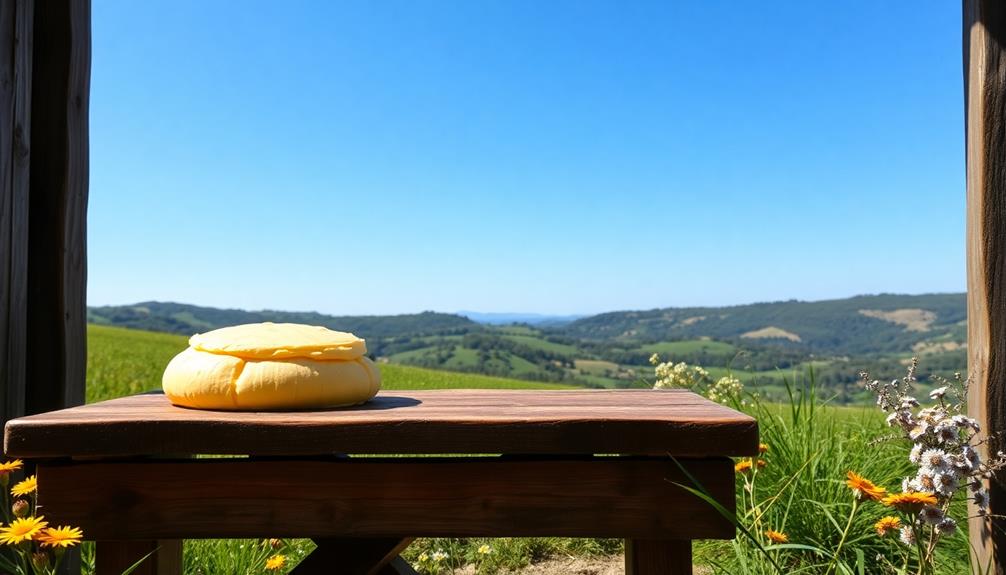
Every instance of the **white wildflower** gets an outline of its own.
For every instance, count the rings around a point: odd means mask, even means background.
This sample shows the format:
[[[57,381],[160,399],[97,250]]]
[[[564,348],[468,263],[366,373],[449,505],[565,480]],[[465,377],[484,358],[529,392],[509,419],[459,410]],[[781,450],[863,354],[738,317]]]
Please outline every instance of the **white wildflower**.
[[[989,504],[989,496],[986,490],[982,489],[974,492],[972,498],[977,507],[981,509],[987,509]]]
[[[974,472],[980,470],[981,460],[980,455],[974,448],[969,445],[965,445],[961,449],[960,455],[968,471]]]
[[[937,524],[944,519],[944,514],[942,510],[935,506],[927,505],[919,512],[918,517],[920,521],[933,525]]]
[[[936,530],[940,533],[946,535],[951,534],[955,532],[957,528],[957,524],[955,520],[949,517],[946,517],[936,525]]]
[[[440,550],[436,550],[431,555],[431,559],[436,562],[442,561],[448,558],[448,554]]]
[[[901,542],[907,546],[912,547],[914,546],[916,542],[914,532],[911,526],[905,525],[900,529],[899,538]]]
[[[936,473],[946,473],[951,471],[951,463],[945,451],[938,449],[930,449],[923,452],[921,456],[921,462],[922,466],[931,472]]]
[[[919,464],[921,461],[921,457],[923,450],[925,446],[920,443],[915,443],[909,454],[909,461],[914,464]]]
[[[908,432],[909,437],[914,441],[918,440],[926,434],[929,430],[930,426],[927,421],[918,421],[914,427]]]
[[[916,477],[908,483],[907,488],[901,491],[915,491],[931,493],[936,491],[935,476],[932,472],[925,468],[922,468]]]
[[[951,473],[940,473],[935,476],[934,484],[937,492],[946,496],[952,496],[959,487],[959,483],[955,475]]]
[[[945,443],[957,441],[960,439],[958,428],[954,425],[950,424],[942,423],[935,428],[934,433],[938,441]]]
[[[947,386],[943,386],[932,390],[929,394],[930,399],[942,399],[946,395],[947,391]]]

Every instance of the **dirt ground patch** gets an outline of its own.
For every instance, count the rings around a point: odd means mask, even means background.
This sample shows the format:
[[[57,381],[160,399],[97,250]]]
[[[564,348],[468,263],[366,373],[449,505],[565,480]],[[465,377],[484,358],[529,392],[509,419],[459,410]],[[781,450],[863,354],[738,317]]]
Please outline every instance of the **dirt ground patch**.
[[[934,312],[927,310],[912,308],[905,308],[891,311],[873,310],[858,310],[860,314],[904,326],[907,331],[925,332],[929,330],[931,324],[938,318]]]
[[[612,556],[587,558],[556,558],[533,564],[515,573],[514,575],[622,575],[624,571],[624,558],[621,554]],[[469,566],[464,569],[455,571],[453,575],[475,575],[474,567]],[[694,575],[708,575],[711,571],[701,566],[694,566]]]

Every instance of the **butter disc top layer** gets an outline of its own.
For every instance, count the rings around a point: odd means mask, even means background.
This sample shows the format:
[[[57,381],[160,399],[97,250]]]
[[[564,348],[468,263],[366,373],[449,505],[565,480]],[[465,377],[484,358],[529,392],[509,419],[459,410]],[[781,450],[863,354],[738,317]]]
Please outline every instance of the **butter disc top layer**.
[[[307,358],[317,360],[352,360],[367,354],[364,340],[350,333],[334,331],[323,327],[298,324],[268,322],[227,327],[192,336],[189,341],[191,347],[200,351],[254,360],[263,359]]]

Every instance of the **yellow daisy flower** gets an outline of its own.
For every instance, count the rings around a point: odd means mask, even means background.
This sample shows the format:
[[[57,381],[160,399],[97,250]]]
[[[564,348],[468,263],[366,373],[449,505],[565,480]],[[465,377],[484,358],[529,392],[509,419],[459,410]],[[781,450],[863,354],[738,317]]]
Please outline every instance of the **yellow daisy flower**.
[[[83,534],[79,528],[67,526],[45,528],[35,539],[40,542],[42,546],[61,547],[68,547],[79,544],[82,540]]]
[[[0,544],[9,545],[15,545],[25,541],[30,541],[42,531],[48,525],[43,516],[35,517],[19,518],[12,521],[10,525],[5,527],[0,527]]]
[[[884,516],[873,525],[879,537],[885,537],[890,532],[900,530],[902,525],[901,521],[898,517],[890,516]]]
[[[890,494],[881,501],[886,506],[892,506],[904,512],[916,512],[925,505],[936,505],[938,502],[934,494],[922,492],[904,492],[906,493]]]
[[[37,480],[36,475],[33,475],[14,485],[11,490],[11,494],[14,496],[22,496],[30,494],[36,491],[37,487]]]
[[[848,471],[846,484],[853,492],[857,499],[864,500],[881,501],[887,494],[887,490],[874,484],[874,483],[852,471]]]
[[[286,563],[286,556],[278,554],[271,557],[266,561],[265,568],[266,570],[275,571],[280,569],[284,567]]]
[[[22,468],[23,464],[22,460],[16,460],[0,463],[0,474],[8,473]]]
[[[780,543],[787,543],[789,540],[788,535],[782,532],[775,531],[770,529],[764,532],[766,536],[771,542],[779,544]]]

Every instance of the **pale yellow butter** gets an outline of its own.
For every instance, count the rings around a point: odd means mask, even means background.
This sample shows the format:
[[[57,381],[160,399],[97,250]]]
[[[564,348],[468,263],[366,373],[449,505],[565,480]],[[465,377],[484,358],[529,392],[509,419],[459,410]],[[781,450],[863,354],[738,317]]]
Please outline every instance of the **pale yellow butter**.
[[[162,380],[163,391],[172,403],[185,407],[227,410],[264,410],[320,408],[360,404],[371,399],[380,389],[380,372],[366,356],[365,341],[351,334],[316,326],[263,323],[227,327],[190,338],[190,347],[173,358],[165,370]]]

